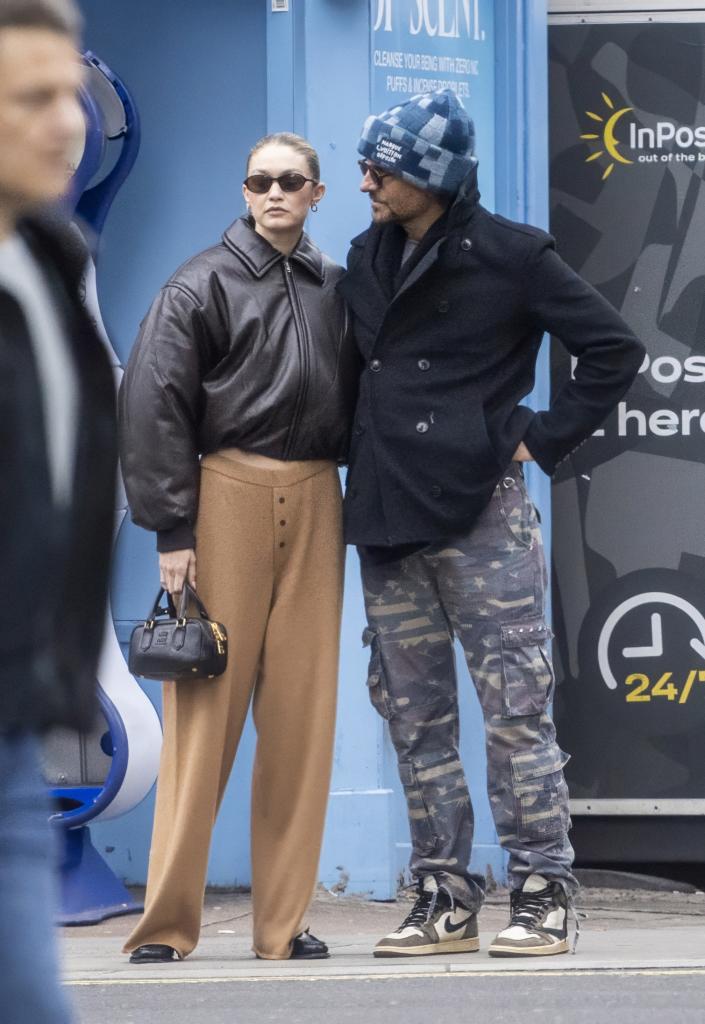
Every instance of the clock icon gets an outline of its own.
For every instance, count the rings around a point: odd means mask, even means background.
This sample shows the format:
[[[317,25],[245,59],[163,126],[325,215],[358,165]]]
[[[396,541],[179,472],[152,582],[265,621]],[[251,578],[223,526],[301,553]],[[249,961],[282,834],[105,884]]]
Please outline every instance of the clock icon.
[[[610,642],[616,628],[621,620],[637,609],[649,609],[659,606],[667,606],[678,610],[692,621],[694,635],[688,644],[705,670],[705,618],[692,603],[673,593],[653,591],[635,595],[620,603],[609,615],[601,631],[598,643],[598,662],[603,679],[609,689],[617,689],[618,683],[610,664]],[[621,656],[626,660],[634,660],[640,664],[651,659],[664,657],[663,612],[653,610],[649,616],[650,630],[646,644],[623,647]]]
[[[579,685],[601,718],[607,715],[633,732],[653,738],[702,732],[705,722],[705,588],[699,580],[677,570],[649,569],[631,573],[594,595],[580,635],[579,648]]]

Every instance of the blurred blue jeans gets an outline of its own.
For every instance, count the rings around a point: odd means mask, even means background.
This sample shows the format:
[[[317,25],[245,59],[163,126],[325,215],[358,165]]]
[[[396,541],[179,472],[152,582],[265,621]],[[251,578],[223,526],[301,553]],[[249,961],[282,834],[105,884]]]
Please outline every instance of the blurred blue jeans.
[[[53,919],[55,904],[55,842],[48,825],[49,803],[45,784],[41,776],[38,738],[30,734],[15,733],[8,735],[0,734],[0,1014],[3,1024],[70,1024],[72,1017],[66,996],[59,983],[57,955]]]

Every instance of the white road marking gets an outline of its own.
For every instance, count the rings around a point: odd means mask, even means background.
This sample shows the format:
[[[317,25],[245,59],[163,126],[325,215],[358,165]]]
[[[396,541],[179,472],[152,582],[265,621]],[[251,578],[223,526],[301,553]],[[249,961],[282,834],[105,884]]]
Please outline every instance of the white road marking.
[[[393,980],[421,978],[483,978],[530,977],[623,976],[660,977],[678,975],[682,976],[705,975],[705,967],[687,968],[667,968],[657,969],[637,968],[561,969],[470,971],[451,970],[449,966],[444,971],[407,973],[403,972],[379,974],[373,973],[326,975],[248,976],[234,977],[140,979],[96,979],[70,980],[63,983],[68,987],[82,987],[160,985],[196,985],[253,982],[273,983],[278,982],[336,982],[367,980]]]

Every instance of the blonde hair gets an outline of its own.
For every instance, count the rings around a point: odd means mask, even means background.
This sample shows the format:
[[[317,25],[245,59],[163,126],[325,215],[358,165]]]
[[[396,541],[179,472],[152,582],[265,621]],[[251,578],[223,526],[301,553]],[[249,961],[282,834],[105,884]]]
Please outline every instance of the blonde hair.
[[[269,145],[278,145],[287,146],[306,158],[311,176],[317,183],[320,179],[320,163],[318,155],[313,146],[303,137],[291,132],[278,132],[266,136],[257,141],[248,154],[246,173],[247,176],[253,158],[259,151]]]

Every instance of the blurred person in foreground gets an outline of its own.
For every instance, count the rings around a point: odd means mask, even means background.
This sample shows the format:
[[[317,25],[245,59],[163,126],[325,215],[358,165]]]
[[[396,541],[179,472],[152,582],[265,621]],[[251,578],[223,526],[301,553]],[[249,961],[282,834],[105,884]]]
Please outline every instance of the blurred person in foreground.
[[[77,97],[82,71],[76,50],[81,18],[72,0],[0,0],[0,432],[3,464],[0,479],[0,562],[6,598],[0,620],[0,1003],[4,1024],[64,1024],[71,1016],[59,985],[52,927],[54,868],[48,822],[50,810],[40,767],[40,736],[50,726],[90,728],[95,712],[95,671],[101,643],[111,543],[115,462],[113,381],[107,356],[78,297],[85,257],[51,208],[66,189],[70,154],[82,136],[83,116]]]

